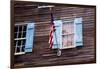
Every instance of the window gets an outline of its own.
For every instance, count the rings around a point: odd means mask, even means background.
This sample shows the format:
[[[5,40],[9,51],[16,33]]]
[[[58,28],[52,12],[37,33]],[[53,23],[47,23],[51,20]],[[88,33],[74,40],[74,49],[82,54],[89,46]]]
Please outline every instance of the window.
[[[66,48],[70,48],[74,47],[74,24],[72,20],[69,21],[65,22],[67,21],[63,21],[63,25],[62,32],[63,30],[62,34],[62,38],[63,42],[62,41],[63,47],[61,48],[65,49]]]
[[[24,54],[26,53],[24,52],[32,52],[33,42],[34,37],[33,39],[34,33],[34,23],[29,23],[25,24],[15,24],[14,31],[14,50],[15,48],[14,52],[15,50],[15,55]]]
[[[70,21],[66,20],[55,20],[54,22],[56,30],[54,33],[54,37],[53,40],[54,38],[53,48],[60,48],[61,49],[72,48],[80,46],[82,47],[83,46],[83,42],[82,29],[82,18],[76,18],[73,20],[68,20]]]

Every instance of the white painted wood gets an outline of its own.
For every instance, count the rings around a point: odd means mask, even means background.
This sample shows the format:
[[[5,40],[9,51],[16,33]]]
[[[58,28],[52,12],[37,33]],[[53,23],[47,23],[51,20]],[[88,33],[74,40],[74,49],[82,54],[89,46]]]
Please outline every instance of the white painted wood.
[[[16,38],[13,40],[22,40],[27,38]]]
[[[20,52],[18,53],[14,53],[14,55],[21,55],[26,53],[24,52]]]

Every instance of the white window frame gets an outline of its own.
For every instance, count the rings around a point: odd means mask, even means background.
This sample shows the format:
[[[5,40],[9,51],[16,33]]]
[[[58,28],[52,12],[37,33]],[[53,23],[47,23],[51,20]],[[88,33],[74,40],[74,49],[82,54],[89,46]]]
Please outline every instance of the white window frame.
[[[73,42],[74,40],[74,45],[70,46],[66,46],[66,47],[62,45],[62,49],[64,49],[75,48],[76,46],[76,41],[75,43],[76,39],[76,26],[74,22],[74,19],[71,19],[67,21],[66,19],[66,22],[64,18],[62,25],[62,26],[67,23],[73,23],[74,25],[74,29],[73,27],[74,33],[73,32],[74,36],[74,38]],[[64,34],[66,37],[67,35],[62,33],[62,41],[63,43],[63,38]],[[63,26],[62,29],[63,31]],[[82,25],[83,25],[83,24],[82,23]]]
[[[75,28],[74,19],[69,19],[65,20],[64,18],[62,25],[62,26],[65,24],[70,23],[74,25],[73,28],[74,26],[73,31],[73,33],[72,33],[74,37],[73,38],[73,45],[69,46],[65,45],[67,46],[63,46],[62,44],[62,49],[76,48],[74,47],[76,47],[75,44]],[[68,36],[68,33],[67,35],[62,33],[62,41],[63,43],[63,39],[64,37],[63,36],[69,37]],[[62,28],[63,31],[63,26]],[[70,35],[70,34],[69,33],[69,35]]]
[[[75,44],[75,28],[74,30],[75,26],[75,24],[73,29],[74,31],[73,36],[74,34],[74,41],[73,39],[74,45],[70,46],[63,46],[62,44],[62,49],[64,49],[75,48],[76,47]],[[74,24],[73,20],[71,21],[64,21],[63,19],[63,23],[62,26],[65,24],[69,23],[73,23]],[[68,37],[68,35],[62,33],[62,40],[63,43],[63,39],[64,37],[63,36],[66,36]],[[63,31],[63,26],[62,29]],[[69,35],[70,35],[70,34],[69,33]]]
[[[15,47],[14,45],[15,52],[14,50],[14,55],[20,55],[25,54],[25,49],[23,53],[22,51],[17,53],[16,50],[17,44]],[[19,25],[23,26],[26,25],[27,26],[29,24],[27,23],[16,23],[14,27],[17,26],[21,26]],[[14,38],[14,42],[16,40],[21,40],[25,39],[26,41],[26,37],[22,38]],[[26,34],[27,32],[27,28],[26,29]],[[15,31],[14,32],[15,34]],[[22,35],[22,34],[21,33],[21,35]]]

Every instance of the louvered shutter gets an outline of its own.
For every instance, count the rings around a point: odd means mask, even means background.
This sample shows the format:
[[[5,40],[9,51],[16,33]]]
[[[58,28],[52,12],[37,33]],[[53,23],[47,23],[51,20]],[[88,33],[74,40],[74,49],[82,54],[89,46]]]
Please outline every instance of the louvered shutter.
[[[75,26],[75,46],[78,47],[82,47],[83,45],[83,38],[82,33],[83,35],[82,30],[82,18],[75,18],[74,22]]]
[[[25,52],[32,52],[33,45],[34,35],[34,23],[28,23],[27,28],[26,39]]]
[[[53,41],[53,47],[54,49],[59,48],[61,49],[62,47],[62,20],[55,20],[54,23],[56,31],[55,31],[53,35],[53,39],[54,43]]]

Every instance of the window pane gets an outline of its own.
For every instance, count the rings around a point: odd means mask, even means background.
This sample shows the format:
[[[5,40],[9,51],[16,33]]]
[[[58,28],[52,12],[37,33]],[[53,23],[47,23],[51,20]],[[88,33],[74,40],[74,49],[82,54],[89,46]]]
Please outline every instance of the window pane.
[[[20,52],[20,48],[18,46],[16,49],[16,52]]]
[[[22,45],[25,45],[26,40],[22,40]]]
[[[14,46],[16,46],[17,41],[15,39],[14,43]]]
[[[27,26],[25,26],[27,25],[23,26],[23,31],[26,31]]]
[[[26,37],[26,32],[23,32],[22,38]]]
[[[19,32],[23,31],[22,30],[22,26],[19,26]]]
[[[18,46],[22,45],[21,44],[21,40],[18,40]]]
[[[21,37],[22,32],[19,32],[18,34],[18,38],[22,38]]]
[[[22,46],[22,50],[20,51],[24,52],[25,50],[25,46]]]
[[[14,32],[18,32],[18,26],[16,26],[15,25]]]
[[[17,38],[17,33],[14,33],[14,38]]]

